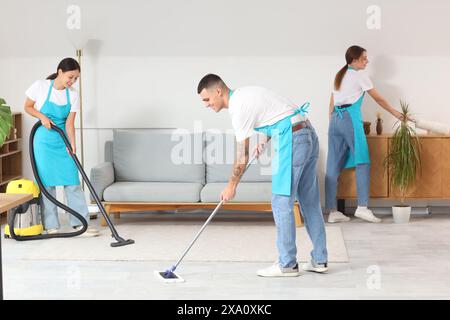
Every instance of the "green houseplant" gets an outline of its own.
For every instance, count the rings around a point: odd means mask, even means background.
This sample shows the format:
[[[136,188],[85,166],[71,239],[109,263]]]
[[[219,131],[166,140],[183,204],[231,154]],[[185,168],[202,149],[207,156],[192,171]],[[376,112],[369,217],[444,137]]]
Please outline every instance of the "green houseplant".
[[[409,106],[406,102],[400,100],[402,118],[392,137],[388,154],[384,161],[385,169],[388,169],[390,173],[390,183],[392,188],[399,191],[400,195],[401,205],[393,206],[393,210],[394,222],[399,223],[408,222],[411,214],[411,207],[405,204],[406,195],[408,190],[414,183],[418,172],[421,168],[420,145],[419,139],[414,128],[410,123],[411,116]]]
[[[0,99],[0,147],[2,146],[9,134],[12,126],[13,120],[11,111],[9,106],[7,106],[5,100],[1,98]]]

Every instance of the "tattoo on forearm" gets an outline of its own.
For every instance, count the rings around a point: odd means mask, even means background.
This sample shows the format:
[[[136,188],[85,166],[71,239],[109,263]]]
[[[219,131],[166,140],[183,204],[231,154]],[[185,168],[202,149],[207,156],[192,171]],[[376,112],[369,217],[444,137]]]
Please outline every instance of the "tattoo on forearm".
[[[240,179],[244,172],[246,164],[248,160],[248,155],[247,155],[244,157],[239,159],[235,164],[233,168],[232,179],[233,181],[237,181]]]
[[[243,174],[245,169],[246,164],[248,160],[249,154],[249,148],[248,141],[241,145],[238,145],[238,153],[236,161],[233,166],[233,170],[232,174],[231,179],[234,182],[238,182]]]
[[[241,177],[242,171],[239,165],[233,169],[233,173],[232,177],[233,179],[237,179]]]

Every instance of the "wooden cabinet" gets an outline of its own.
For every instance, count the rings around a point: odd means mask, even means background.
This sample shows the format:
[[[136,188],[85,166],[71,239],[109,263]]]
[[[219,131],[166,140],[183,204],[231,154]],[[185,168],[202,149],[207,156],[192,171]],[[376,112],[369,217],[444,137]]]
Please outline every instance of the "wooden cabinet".
[[[383,166],[384,157],[388,154],[388,139],[381,136],[368,136],[369,151],[371,159],[371,175],[370,196],[376,198],[383,198],[388,197],[388,175]],[[349,199],[357,197],[357,191],[355,169],[351,168],[352,169],[344,169],[339,178],[338,190],[337,194],[339,199]]]
[[[441,155],[445,156],[446,154],[447,156],[446,158],[442,158],[440,162],[442,162],[442,176],[441,183],[442,193],[442,197],[445,198],[450,199],[450,140],[448,137],[447,139],[443,139],[443,142],[441,151]]]
[[[443,159],[444,154],[442,149],[447,139],[441,138],[433,138],[425,137],[420,139],[421,151],[421,158],[422,164],[421,169],[416,176],[416,180],[407,193],[407,198],[422,198],[427,199],[438,198],[443,198],[442,186],[444,162]],[[394,189],[391,193],[391,198],[400,199],[400,192]]]
[[[450,136],[422,135],[420,137],[422,168],[418,173],[415,183],[407,192],[407,198],[420,199],[450,199]],[[367,136],[371,161],[371,177],[370,198],[387,199],[400,199],[399,192],[391,188],[389,182],[389,175],[388,171],[384,169],[383,163],[389,149],[390,135],[383,135],[381,136]],[[352,169],[346,169],[340,174],[337,199],[352,199],[357,197],[356,190],[355,168]]]
[[[13,113],[13,126],[8,137],[4,144],[0,149],[0,193],[5,193],[7,184],[11,181],[22,178],[22,113]]]

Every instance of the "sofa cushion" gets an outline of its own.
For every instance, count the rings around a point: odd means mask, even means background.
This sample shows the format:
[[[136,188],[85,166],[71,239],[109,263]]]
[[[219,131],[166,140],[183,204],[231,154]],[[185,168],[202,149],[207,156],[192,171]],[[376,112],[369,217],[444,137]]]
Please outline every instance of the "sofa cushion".
[[[221,133],[205,132],[205,155],[204,157],[206,165],[206,179],[207,183],[226,182],[228,181],[232,172],[233,163],[236,156],[236,141],[234,135],[229,133]],[[255,160],[241,179],[242,182],[271,182],[271,167],[270,158],[268,155],[268,149],[259,159]],[[250,153],[252,152],[258,138],[258,135],[253,135],[250,140]]]
[[[201,183],[187,183],[165,182],[115,182],[104,190],[103,195],[105,201],[132,202],[168,202],[172,203],[181,202],[200,202],[200,192],[203,186]]]
[[[188,182],[205,183],[205,166],[202,159],[203,143],[203,133],[186,133],[179,130],[167,129],[115,129],[113,134],[114,138],[113,147],[113,159],[116,181],[161,182]]]
[[[272,193],[271,182],[242,182],[238,184],[235,198],[230,202],[271,202]],[[220,202],[220,195],[221,193],[227,185],[227,183],[209,183],[204,186],[201,192],[201,202]]]
[[[104,190],[114,182],[114,171],[112,162],[105,162],[100,164],[99,164],[91,169],[90,174],[90,181],[96,193],[101,201],[103,198],[103,194]],[[90,199],[94,202],[94,197],[90,193]]]

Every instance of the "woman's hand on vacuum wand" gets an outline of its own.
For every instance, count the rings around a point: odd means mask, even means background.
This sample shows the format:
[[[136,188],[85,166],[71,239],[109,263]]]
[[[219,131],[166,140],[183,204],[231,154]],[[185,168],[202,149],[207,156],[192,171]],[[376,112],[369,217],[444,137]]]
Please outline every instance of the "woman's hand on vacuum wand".
[[[40,118],[40,120],[43,126],[48,129],[51,129],[51,124],[55,125],[52,120],[51,120],[47,117],[44,115],[43,114]]]

